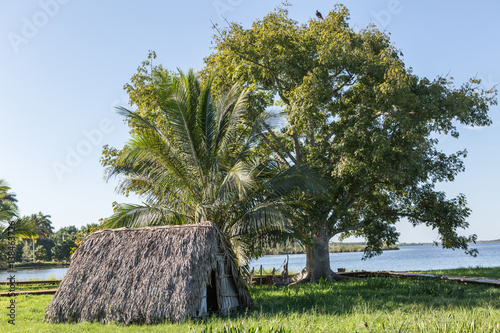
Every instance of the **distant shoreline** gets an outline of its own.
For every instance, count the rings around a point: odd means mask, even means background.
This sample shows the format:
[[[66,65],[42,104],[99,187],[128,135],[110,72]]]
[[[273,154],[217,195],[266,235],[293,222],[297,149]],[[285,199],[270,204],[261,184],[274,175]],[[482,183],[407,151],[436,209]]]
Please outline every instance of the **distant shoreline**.
[[[397,246],[408,246],[425,245],[441,245],[441,243],[423,242],[425,243],[398,243]],[[481,240],[476,242],[475,244],[487,243],[500,243],[500,239],[495,239],[497,240]],[[467,243],[469,244],[473,244],[475,243]]]
[[[329,253],[340,253],[359,252],[363,252],[367,242],[345,243],[335,242],[330,244],[329,249]],[[261,255],[275,255],[298,254],[305,254],[305,249],[299,246],[292,246],[288,247],[283,247],[268,249],[264,250]],[[399,250],[399,247],[409,246],[432,245],[441,245],[441,243],[399,243],[393,246],[383,248],[382,251]],[[500,243],[500,239],[496,240],[477,241],[476,244],[485,243]],[[469,243],[473,245],[475,243]]]
[[[65,263],[40,262],[27,262],[23,263],[15,263],[14,265],[14,269],[17,270],[33,269],[54,268],[65,268],[69,267],[69,262]],[[4,266],[0,266],[0,271],[4,271],[8,270],[8,267]]]
[[[359,252],[363,252],[366,247],[366,244],[358,243],[331,243],[329,247],[329,253],[342,253]],[[292,246],[290,247],[282,247],[267,249],[263,250],[262,255],[274,255],[297,254],[304,254],[306,253],[304,248],[300,246]],[[395,245],[391,246],[384,246],[381,251],[395,250],[399,250],[399,248]]]

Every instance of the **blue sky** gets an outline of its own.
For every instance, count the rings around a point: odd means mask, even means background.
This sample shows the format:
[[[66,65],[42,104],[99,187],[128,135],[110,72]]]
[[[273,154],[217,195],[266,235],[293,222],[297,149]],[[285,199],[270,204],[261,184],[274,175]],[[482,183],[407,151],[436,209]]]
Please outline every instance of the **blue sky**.
[[[211,52],[212,22],[225,26],[224,17],[248,27],[252,21],[263,16],[282,2],[274,0],[142,1],[107,1],[57,0],[19,1],[9,0],[0,2],[0,178],[7,180],[17,195],[22,215],[41,212],[51,215],[56,229],[69,225],[80,226],[110,215],[112,201],[129,202],[135,200],[114,194],[115,181],[105,182],[99,161],[102,144],[120,147],[128,140],[128,129],[113,107],[127,105],[127,98],[122,88],[151,50],[156,50],[158,63],[169,69],[203,68],[203,59]],[[448,74],[459,84],[474,76],[482,78],[486,89],[500,82],[500,39],[497,16],[500,11],[500,2],[493,0],[480,2],[388,0],[355,0],[342,2],[351,12],[351,25],[361,27],[374,23],[391,35],[391,40],[404,54],[405,63],[418,75],[430,78]],[[500,239],[500,224],[497,216],[500,182],[498,175],[500,133],[497,126],[499,106],[491,108],[492,126],[480,129],[462,128],[460,140],[443,137],[441,147],[447,152],[467,147],[466,172],[458,176],[455,182],[438,186],[451,197],[464,192],[473,211],[469,220],[471,228],[463,234],[476,233],[479,239]],[[301,23],[313,18],[316,8],[325,15],[337,2],[316,0],[302,1],[295,0],[289,9],[292,17]],[[436,232],[422,228],[416,228],[400,223],[397,228],[402,232],[400,240],[406,242],[436,241]]]

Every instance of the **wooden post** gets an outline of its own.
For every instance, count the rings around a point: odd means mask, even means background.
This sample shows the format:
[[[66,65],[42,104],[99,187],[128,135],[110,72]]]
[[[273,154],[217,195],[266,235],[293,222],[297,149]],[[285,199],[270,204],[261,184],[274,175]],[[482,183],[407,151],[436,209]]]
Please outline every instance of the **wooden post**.
[[[286,261],[284,265],[282,274],[283,282],[283,283],[287,285],[289,283],[288,276],[288,267],[289,255],[287,255]]]
[[[252,267],[252,269],[249,274],[249,284],[252,284],[253,280],[254,272],[254,267]]]
[[[289,268],[288,270],[289,259],[289,255],[287,255],[286,263],[285,267],[286,267],[285,278],[287,285],[288,283],[288,276]]]
[[[263,272],[263,268],[261,264],[260,269],[260,286],[262,286]]]

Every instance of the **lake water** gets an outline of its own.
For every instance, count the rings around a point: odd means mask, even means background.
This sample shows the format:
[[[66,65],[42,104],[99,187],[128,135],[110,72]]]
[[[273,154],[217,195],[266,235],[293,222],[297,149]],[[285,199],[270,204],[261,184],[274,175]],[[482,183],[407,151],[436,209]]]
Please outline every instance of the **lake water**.
[[[6,281],[11,275],[15,275],[15,281],[29,281],[30,279],[45,280],[49,278],[58,280],[63,278],[66,273],[68,268],[66,267],[64,268],[59,268],[37,269],[24,269],[16,271],[0,271],[0,281]]]
[[[330,258],[331,268],[335,271],[339,268],[345,268],[347,271],[354,270],[380,271],[384,270],[399,271],[448,269],[466,267],[474,267],[478,266],[487,267],[493,267],[500,266],[500,242],[486,243],[472,244],[471,248],[476,248],[480,251],[477,257],[472,257],[466,254],[461,250],[456,250],[444,249],[439,246],[429,245],[401,246],[399,250],[384,251],[381,255],[365,260],[361,260],[363,256],[363,252],[338,253],[331,253]],[[255,261],[250,263],[250,267],[255,267],[255,272],[259,269],[261,264],[265,268],[278,268],[282,266],[286,258],[286,255],[275,255],[271,256],[264,256]],[[298,272],[305,268],[306,254],[296,254],[294,255],[289,255],[289,269]]]
[[[402,246],[399,250],[385,251],[382,255],[362,261],[363,252],[348,253],[330,253],[331,268],[335,271],[339,268],[344,268],[348,270],[387,270],[398,271],[427,270],[448,269],[464,267],[493,267],[500,266],[500,242],[493,243],[480,243],[473,246],[480,251],[476,258],[467,255],[462,251],[445,249],[431,245]],[[11,274],[15,274],[16,281],[26,281],[30,279],[46,279],[50,277],[57,279],[62,279],[68,268],[53,268],[49,269],[27,269],[14,272],[0,271],[0,281],[6,281]],[[262,264],[264,268],[280,268],[287,255],[275,255],[273,256],[265,256],[251,263],[249,267],[255,267],[256,272]],[[305,254],[289,255],[289,269],[297,272],[305,268]]]

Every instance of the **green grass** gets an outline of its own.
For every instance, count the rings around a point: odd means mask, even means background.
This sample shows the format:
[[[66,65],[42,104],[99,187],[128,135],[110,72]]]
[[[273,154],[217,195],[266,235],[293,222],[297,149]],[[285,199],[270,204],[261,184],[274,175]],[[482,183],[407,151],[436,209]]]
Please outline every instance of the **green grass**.
[[[29,278],[28,281],[42,281],[57,280],[56,275],[52,274],[54,275],[50,275],[44,279],[41,280],[41,279],[34,277]]]
[[[335,283],[323,283],[276,288],[271,286],[251,287],[251,293],[255,303],[254,308],[243,311],[233,318],[212,317],[206,321],[190,321],[178,324],[142,325],[132,325],[127,327],[120,325],[104,325],[96,323],[64,324],[51,324],[43,323],[44,312],[53,295],[30,296],[22,295],[16,297],[16,326],[6,330],[1,329],[7,325],[6,315],[0,316],[0,331],[39,332],[177,332],[223,332],[226,326],[228,332],[256,332],[258,327],[260,332],[297,332],[500,332],[500,288],[489,287],[477,285],[465,285],[438,280],[414,280],[382,278],[356,279]],[[6,310],[9,298],[0,298],[0,308]]]
[[[14,267],[18,268],[19,267],[60,267],[69,265],[69,262],[56,262],[49,261],[45,262],[18,262],[14,263]]]
[[[455,269],[441,270],[425,271],[426,273],[430,273],[442,275],[454,275],[459,276],[478,277],[493,278],[500,279],[500,267],[487,268],[483,267],[471,267],[467,268],[461,268]]]

